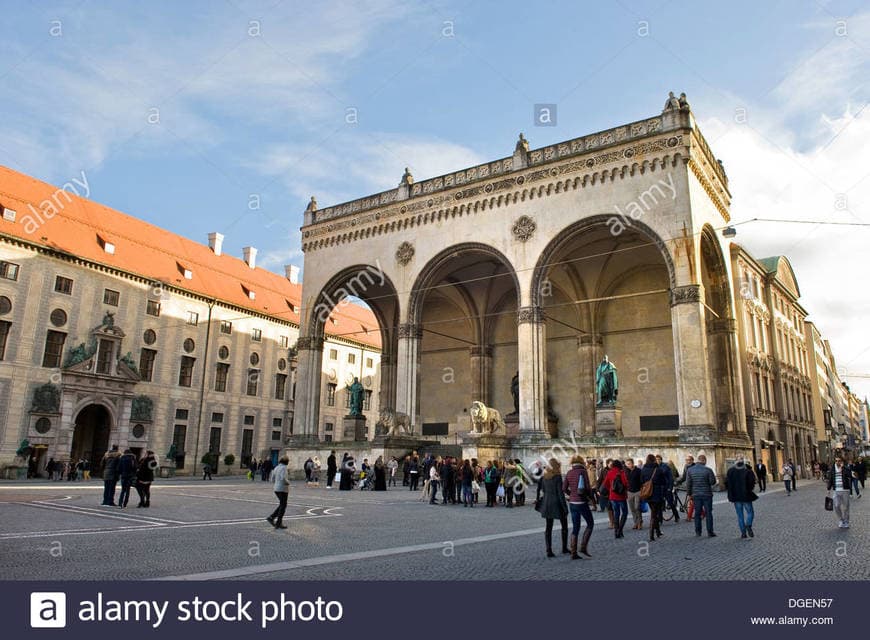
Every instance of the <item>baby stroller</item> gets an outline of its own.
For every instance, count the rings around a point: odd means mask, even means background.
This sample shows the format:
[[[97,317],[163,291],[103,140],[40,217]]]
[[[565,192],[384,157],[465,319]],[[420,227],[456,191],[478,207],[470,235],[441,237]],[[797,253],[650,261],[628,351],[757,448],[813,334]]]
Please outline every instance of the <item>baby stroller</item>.
[[[373,490],[374,486],[374,471],[370,469],[364,472],[360,471],[359,475],[358,484],[358,488],[361,490]]]

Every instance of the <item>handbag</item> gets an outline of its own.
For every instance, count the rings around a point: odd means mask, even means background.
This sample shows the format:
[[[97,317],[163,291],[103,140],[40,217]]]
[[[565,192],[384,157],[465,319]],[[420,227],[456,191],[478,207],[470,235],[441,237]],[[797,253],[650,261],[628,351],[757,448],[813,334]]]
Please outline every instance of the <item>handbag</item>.
[[[472,483],[472,490],[474,493],[478,493],[480,489],[480,486],[477,480],[473,480]]]
[[[653,494],[653,480],[658,469],[655,469],[650,479],[642,484],[639,494],[640,500],[648,500]]]
[[[825,496],[825,498],[824,507],[826,511],[833,511],[834,507],[833,502],[833,498],[830,496]]]

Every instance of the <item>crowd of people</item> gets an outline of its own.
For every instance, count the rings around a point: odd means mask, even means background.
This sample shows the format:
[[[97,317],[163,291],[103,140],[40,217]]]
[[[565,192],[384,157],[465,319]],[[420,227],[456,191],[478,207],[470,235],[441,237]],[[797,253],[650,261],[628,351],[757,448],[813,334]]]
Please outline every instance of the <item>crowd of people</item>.
[[[131,489],[135,486],[139,499],[138,508],[147,508],[151,506],[150,491],[154,478],[154,472],[159,466],[153,451],[148,450],[142,459],[138,461],[132,450],[126,448],[122,454],[117,445],[113,445],[110,451],[106,453],[101,462],[101,468],[104,490],[102,506],[115,506],[126,508],[129,501]],[[121,484],[121,490],[116,504],[115,494],[119,480]]]

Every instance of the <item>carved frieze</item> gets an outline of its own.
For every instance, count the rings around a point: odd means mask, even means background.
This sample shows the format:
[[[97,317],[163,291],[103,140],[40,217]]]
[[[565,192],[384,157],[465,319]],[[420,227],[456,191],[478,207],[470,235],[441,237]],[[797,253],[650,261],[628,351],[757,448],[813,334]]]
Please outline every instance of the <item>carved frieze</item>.
[[[527,242],[532,236],[536,229],[536,224],[533,219],[528,216],[524,215],[515,220],[512,228],[512,232],[515,238],[521,242]]]
[[[315,351],[322,351],[324,344],[324,338],[317,336],[303,336],[298,338],[296,345],[298,351],[314,350]]]
[[[403,266],[409,264],[415,253],[415,249],[412,243],[405,241],[398,246],[395,256],[397,261]]]
[[[398,339],[409,338],[421,339],[423,332],[422,325],[411,323],[403,323],[398,326]]]
[[[671,288],[670,292],[670,305],[673,307],[681,304],[696,303],[701,301],[700,285],[688,285]]]
[[[493,354],[493,347],[490,345],[478,345],[469,348],[471,358],[472,357],[487,357],[491,358]]]
[[[540,324],[545,321],[545,317],[542,307],[534,305],[534,306],[521,307],[518,311],[517,316],[517,324],[523,324],[531,323],[534,324]]]

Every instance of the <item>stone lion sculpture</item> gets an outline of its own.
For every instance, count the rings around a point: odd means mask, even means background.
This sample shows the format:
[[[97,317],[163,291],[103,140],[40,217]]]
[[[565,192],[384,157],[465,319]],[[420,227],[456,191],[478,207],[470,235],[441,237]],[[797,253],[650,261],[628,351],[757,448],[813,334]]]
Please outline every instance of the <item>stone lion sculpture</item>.
[[[478,401],[474,401],[471,406],[470,412],[472,425],[472,433],[494,433],[500,430],[506,430],[505,424],[499,411],[493,408],[489,407]]]
[[[376,433],[383,434],[388,436],[405,434],[410,433],[410,417],[405,413],[396,411],[390,408],[386,408],[379,411],[379,418],[376,424]]]

